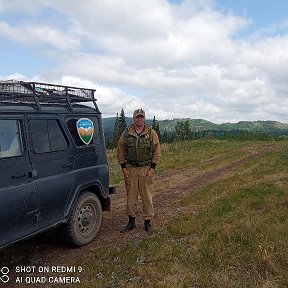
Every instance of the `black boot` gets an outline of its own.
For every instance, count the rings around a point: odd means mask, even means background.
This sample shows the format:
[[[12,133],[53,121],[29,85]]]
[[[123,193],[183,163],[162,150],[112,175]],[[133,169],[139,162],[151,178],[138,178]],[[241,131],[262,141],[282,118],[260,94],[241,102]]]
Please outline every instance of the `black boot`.
[[[130,214],[129,217],[129,221],[127,225],[119,231],[122,233],[126,233],[130,231],[136,227],[135,222],[135,217],[132,217]]]
[[[144,222],[144,227],[146,232],[151,233],[153,229],[153,228],[150,222],[150,219],[146,220]]]

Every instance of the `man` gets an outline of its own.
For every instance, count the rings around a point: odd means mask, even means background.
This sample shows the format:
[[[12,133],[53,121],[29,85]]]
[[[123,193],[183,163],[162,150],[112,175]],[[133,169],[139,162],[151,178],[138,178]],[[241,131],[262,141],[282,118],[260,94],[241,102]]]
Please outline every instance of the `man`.
[[[154,188],[154,171],[160,160],[160,145],[158,136],[155,130],[145,123],[145,112],[141,109],[134,110],[133,117],[133,124],[128,127],[122,134],[118,142],[117,155],[117,159],[122,169],[125,180],[126,192],[127,196],[126,211],[129,221],[127,225],[119,232],[123,233],[127,233],[136,227],[135,221],[138,198],[139,193],[142,200],[144,224],[145,231],[152,232],[152,228],[151,219],[154,215],[152,196]]]

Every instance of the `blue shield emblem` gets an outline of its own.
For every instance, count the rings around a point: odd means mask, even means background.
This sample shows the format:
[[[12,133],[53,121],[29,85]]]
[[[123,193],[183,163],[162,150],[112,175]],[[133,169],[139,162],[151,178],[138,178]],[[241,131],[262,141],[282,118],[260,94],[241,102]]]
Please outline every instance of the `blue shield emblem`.
[[[78,134],[83,143],[84,143],[87,145],[90,143],[93,138],[94,130],[94,125],[92,121],[90,119],[86,118],[82,118],[78,120],[76,124]]]

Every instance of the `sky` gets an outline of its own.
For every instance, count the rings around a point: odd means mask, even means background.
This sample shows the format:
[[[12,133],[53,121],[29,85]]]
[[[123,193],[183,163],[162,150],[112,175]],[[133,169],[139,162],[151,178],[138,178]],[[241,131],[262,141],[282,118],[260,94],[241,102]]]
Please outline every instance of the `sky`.
[[[115,117],[123,108],[126,116],[132,116],[133,110],[143,108],[150,119],[154,116],[159,120],[179,118],[203,119],[216,123],[265,120],[270,120],[288,123],[288,1],[284,0],[107,0],[87,0],[83,1],[69,0],[0,0],[0,79],[4,80],[13,79],[25,81],[37,81],[96,89],[95,94],[99,108],[104,117]]]

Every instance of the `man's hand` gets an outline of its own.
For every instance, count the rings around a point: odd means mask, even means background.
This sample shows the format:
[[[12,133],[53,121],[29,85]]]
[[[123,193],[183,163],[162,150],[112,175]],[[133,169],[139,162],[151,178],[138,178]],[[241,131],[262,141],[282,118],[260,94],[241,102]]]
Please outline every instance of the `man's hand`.
[[[154,169],[150,167],[147,171],[146,174],[146,176],[153,176],[154,174]]]
[[[123,168],[122,171],[125,178],[128,178],[130,174],[127,168]]]

